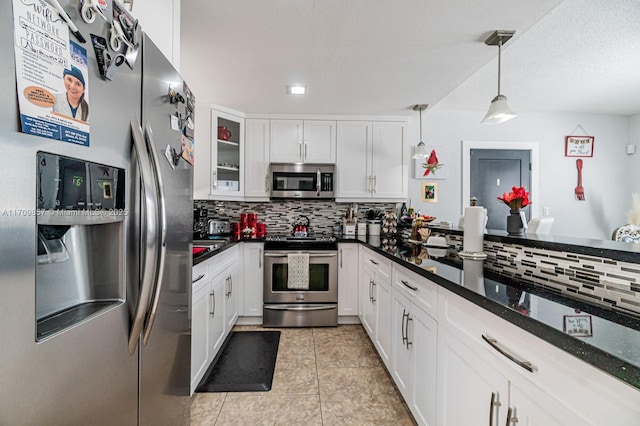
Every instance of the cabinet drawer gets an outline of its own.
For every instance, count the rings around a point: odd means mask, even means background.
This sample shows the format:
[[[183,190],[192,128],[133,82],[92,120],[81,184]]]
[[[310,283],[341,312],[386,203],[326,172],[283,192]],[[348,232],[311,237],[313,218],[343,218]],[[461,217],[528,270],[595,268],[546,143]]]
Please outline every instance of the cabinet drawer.
[[[380,278],[388,282],[391,277],[391,267],[392,261],[368,249],[363,249],[363,260],[364,264],[371,266],[372,268]]]
[[[395,289],[408,297],[411,302],[417,306],[433,318],[437,318],[437,286],[427,279],[401,266],[394,264],[392,270],[392,284]]]

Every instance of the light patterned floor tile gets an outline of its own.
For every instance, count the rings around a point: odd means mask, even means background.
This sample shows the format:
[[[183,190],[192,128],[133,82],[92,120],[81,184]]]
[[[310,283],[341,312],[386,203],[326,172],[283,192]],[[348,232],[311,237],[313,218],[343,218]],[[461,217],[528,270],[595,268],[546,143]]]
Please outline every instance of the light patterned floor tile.
[[[319,395],[267,395],[251,396],[228,394],[217,420],[215,426],[236,425],[303,425],[307,426],[322,425]]]
[[[206,393],[196,393],[193,397],[191,407],[191,426],[199,426],[212,425],[214,424],[222,406],[227,393],[212,393],[208,392]]]

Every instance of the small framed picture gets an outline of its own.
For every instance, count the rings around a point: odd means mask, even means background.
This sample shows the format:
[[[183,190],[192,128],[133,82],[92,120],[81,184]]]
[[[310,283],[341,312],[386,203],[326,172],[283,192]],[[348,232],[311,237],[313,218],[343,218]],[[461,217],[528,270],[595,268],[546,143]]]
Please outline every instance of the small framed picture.
[[[569,335],[577,337],[593,337],[592,324],[592,319],[591,315],[564,315],[563,327],[563,331]]]
[[[433,182],[427,182],[422,184],[422,202],[437,202],[438,196],[438,184]]]
[[[566,136],[565,151],[565,157],[593,157],[594,147],[594,136]]]

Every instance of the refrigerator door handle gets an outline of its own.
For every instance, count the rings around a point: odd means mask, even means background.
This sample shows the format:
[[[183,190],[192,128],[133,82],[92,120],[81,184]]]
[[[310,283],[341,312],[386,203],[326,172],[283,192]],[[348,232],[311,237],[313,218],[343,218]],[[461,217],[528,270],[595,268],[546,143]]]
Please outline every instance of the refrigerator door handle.
[[[147,344],[155,320],[162,284],[162,279],[165,266],[167,242],[167,225],[166,202],[163,179],[160,170],[160,164],[151,126],[147,122],[145,132],[148,149],[151,154],[151,160],[157,187],[159,216],[160,222],[160,246],[158,267],[154,278],[155,284],[153,298],[150,310],[147,319],[143,337],[143,345]]]
[[[131,356],[135,353],[139,338],[142,331],[154,284],[157,267],[157,239],[158,223],[156,190],[153,179],[153,172],[140,124],[134,114],[131,119],[131,128],[139,171],[142,183],[142,197],[146,211],[151,212],[146,217],[144,228],[144,237],[142,242],[144,253],[144,261],[142,265],[142,286],[131,329],[128,348]]]

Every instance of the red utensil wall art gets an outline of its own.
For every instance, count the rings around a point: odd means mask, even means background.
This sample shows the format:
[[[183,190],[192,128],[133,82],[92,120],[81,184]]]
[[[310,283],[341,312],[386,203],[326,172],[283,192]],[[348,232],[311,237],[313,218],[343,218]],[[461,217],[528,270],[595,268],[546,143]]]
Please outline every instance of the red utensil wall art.
[[[577,199],[581,201],[585,201],[585,196],[584,189],[582,185],[582,175],[583,161],[582,159],[578,159],[577,158],[576,163],[578,174],[578,184],[575,189],[575,194]]]

